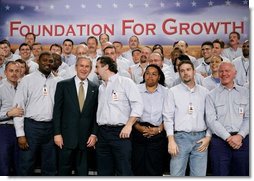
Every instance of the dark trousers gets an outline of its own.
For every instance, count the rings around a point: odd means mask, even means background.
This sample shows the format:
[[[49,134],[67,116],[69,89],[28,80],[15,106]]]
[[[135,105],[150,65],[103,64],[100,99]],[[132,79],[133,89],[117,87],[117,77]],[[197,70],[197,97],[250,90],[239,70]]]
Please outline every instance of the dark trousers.
[[[132,150],[131,141],[130,139],[120,139],[119,136],[121,130],[122,130],[123,126],[114,127],[106,126],[99,126],[98,139],[98,141],[96,145],[97,161],[97,165],[98,175],[103,176],[112,176],[116,175],[121,176],[129,176],[133,175],[133,173],[131,167],[131,154]]]
[[[213,135],[211,141],[209,148],[210,146],[209,156],[210,156],[212,175],[215,176],[249,176],[249,136],[246,136],[244,140],[243,138],[242,146],[238,149],[232,149],[227,142],[215,135]]]
[[[26,150],[20,150],[20,158],[19,171],[19,175],[24,176],[28,176],[33,175],[33,173],[35,166],[36,161],[40,155],[41,159],[41,174],[47,176],[51,176],[56,175],[56,148],[54,144],[53,135],[53,123],[51,122],[38,122],[31,119],[25,118],[24,123],[24,127],[25,135],[29,145],[29,148]]]
[[[85,149],[82,150],[78,148],[74,149],[69,149],[64,147],[60,150],[59,151],[59,163],[58,167],[59,169],[59,173],[57,173],[61,176],[70,176],[74,164],[75,175],[80,176],[87,176],[88,174],[88,166],[87,161],[88,163],[87,156],[87,150]]]
[[[133,127],[132,138],[132,165],[133,171],[135,176],[162,176],[164,171],[164,161],[168,162],[165,156],[167,152],[167,143],[165,131],[163,131],[160,133],[152,137],[148,138],[144,137],[143,134],[138,131],[134,128]],[[151,126],[153,125],[148,125]]]
[[[16,136],[15,129],[13,125],[3,124],[4,125],[0,125],[0,176],[6,176],[15,175],[17,174],[18,164],[18,150],[19,150]]]

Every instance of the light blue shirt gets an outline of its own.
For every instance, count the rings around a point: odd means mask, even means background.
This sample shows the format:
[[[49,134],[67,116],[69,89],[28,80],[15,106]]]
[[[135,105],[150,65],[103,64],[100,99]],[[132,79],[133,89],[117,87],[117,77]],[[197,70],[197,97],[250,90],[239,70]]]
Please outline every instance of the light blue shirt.
[[[32,58],[31,58],[27,60],[26,59],[26,63],[29,68],[29,73],[31,73],[37,71],[39,67],[38,63],[37,63],[32,60]]]
[[[122,53],[122,57],[123,57],[131,62],[134,62],[132,56],[132,50],[130,49],[127,51]]]
[[[164,74],[165,78],[165,83],[168,88],[171,88],[173,85],[173,83],[175,80],[176,79],[175,74],[173,67],[170,66],[164,63],[163,62],[163,67],[161,69]]]
[[[5,61],[5,65],[8,61],[14,61],[21,58],[20,55],[15,55],[17,54],[10,53],[10,55],[9,56],[5,58],[4,63]]]
[[[143,110],[143,105],[142,98],[136,85],[131,79],[124,77],[115,74],[108,79],[107,86],[104,81],[99,88],[98,102],[97,119],[97,123],[100,125],[110,124],[113,125],[122,124],[126,124],[130,117],[141,117]]]
[[[143,80],[143,75],[145,71],[145,68],[143,69],[140,64],[140,63],[133,65],[130,67],[131,73],[131,78],[136,84],[140,84]]]
[[[55,77],[51,74],[46,78],[44,74],[43,74],[38,70],[24,77],[23,77],[19,85],[18,85],[13,104],[23,108],[25,113],[23,117],[14,117],[14,124],[16,131],[17,137],[25,135],[24,130],[24,117],[25,117],[39,121],[51,121],[52,117],[54,101],[54,96],[57,82],[61,79]]]
[[[196,84],[192,90],[183,83],[178,85],[169,89],[169,93],[168,98],[164,103],[164,108],[163,112],[164,120],[164,126],[168,136],[170,135],[174,135],[174,131],[197,132],[203,131],[207,130],[207,127],[205,119],[205,98],[208,93],[208,91],[206,88]],[[210,135],[209,131],[207,131],[207,135]],[[189,109],[191,105],[191,110]]]
[[[211,72],[212,74],[210,67],[210,63],[209,65],[203,60],[201,64],[196,68],[196,71],[199,73],[203,73],[209,75],[207,76],[211,75]]]
[[[236,58],[243,55],[242,52],[242,48],[238,47],[236,51],[232,48],[230,46],[229,48],[225,48],[222,52],[221,55],[224,57],[228,58],[231,62]]]
[[[158,85],[156,89],[153,93],[150,93],[147,91],[145,83],[143,84],[139,84],[138,87],[140,91],[141,95],[143,99],[144,108],[143,113],[139,121],[142,122],[146,122],[151,124],[155,126],[159,126],[162,123],[163,119],[162,113],[163,109],[164,101],[167,100],[166,98],[168,94],[168,89],[159,84]]]
[[[248,77],[250,77],[250,73],[249,58],[245,58],[243,56],[236,58],[232,63],[234,64],[237,71],[236,77],[235,80],[236,84],[241,85],[239,86],[243,86],[245,83],[249,82],[250,78]]]
[[[249,134],[249,91],[247,88],[236,85],[230,90],[225,87],[221,85],[220,86],[212,90],[208,95],[206,99],[206,114],[208,126],[213,133],[225,140],[230,136],[229,132],[237,132],[244,137]]]
[[[15,94],[15,88],[7,79],[3,79],[2,82],[2,84],[0,86],[0,124],[6,124],[4,123],[13,124],[13,120],[11,119],[7,116],[7,112],[13,107],[13,101]]]
[[[203,86],[207,88],[209,91],[219,86],[220,84],[220,79],[218,78],[211,77],[213,76],[211,75],[209,76],[205,78],[204,78],[203,82]]]
[[[62,58],[63,62],[64,62],[70,66],[76,63],[76,56],[72,54],[68,54],[70,55],[62,55]]]

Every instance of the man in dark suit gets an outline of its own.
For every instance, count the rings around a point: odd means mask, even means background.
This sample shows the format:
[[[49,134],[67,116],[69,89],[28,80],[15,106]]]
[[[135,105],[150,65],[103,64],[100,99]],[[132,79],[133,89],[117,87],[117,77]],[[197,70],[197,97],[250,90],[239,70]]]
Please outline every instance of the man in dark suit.
[[[59,159],[58,163],[59,175],[71,175],[72,167],[74,163],[75,175],[88,175],[87,152],[89,147],[94,147],[97,140],[96,133],[97,135],[97,129],[96,116],[98,97],[98,87],[86,78],[92,70],[92,63],[90,59],[86,57],[78,57],[76,63],[76,69],[77,75],[70,79],[64,80],[58,83],[57,86],[55,96],[55,102],[53,114],[54,132],[54,139],[55,143],[59,148]]]

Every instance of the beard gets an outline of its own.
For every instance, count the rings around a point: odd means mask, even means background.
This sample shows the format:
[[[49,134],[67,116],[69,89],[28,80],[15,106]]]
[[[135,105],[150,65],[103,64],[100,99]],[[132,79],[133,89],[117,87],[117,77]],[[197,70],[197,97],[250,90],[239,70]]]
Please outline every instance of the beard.
[[[184,76],[180,79],[182,79],[182,82],[187,83],[191,82],[192,80],[193,79],[189,76]]]

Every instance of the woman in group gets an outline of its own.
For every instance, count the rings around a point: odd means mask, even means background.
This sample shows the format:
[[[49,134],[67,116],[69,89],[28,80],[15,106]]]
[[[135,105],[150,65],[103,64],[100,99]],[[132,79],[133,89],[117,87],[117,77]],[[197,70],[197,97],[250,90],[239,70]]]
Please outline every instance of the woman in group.
[[[166,136],[165,132],[163,128],[163,118],[162,114],[163,108],[163,102],[166,98],[168,90],[165,86],[165,77],[163,73],[160,68],[156,65],[149,65],[146,69],[143,76],[144,79],[143,83],[138,85],[141,94],[143,99],[144,107],[143,115],[141,117],[134,125],[132,134],[133,142],[133,156],[132,163],[134,175],[139,176],[146,176],[150,175],[157,176],[162,176],[164,169],[164,161],[167,161],[165,152],[167,152],[167,143]]]
[[[222,57],[218,56],[217,57],[216,55],[211,58],[210,66],[210,70],[211,68],[212,73],[211,75],[205,78],[204,77],[203,86],[206,87],[209,91],[217,87],[220,83],[219,73],[218,71],[220,63],[223,61]]]

